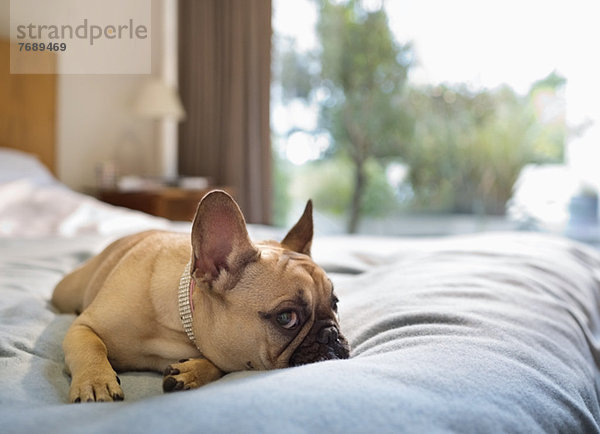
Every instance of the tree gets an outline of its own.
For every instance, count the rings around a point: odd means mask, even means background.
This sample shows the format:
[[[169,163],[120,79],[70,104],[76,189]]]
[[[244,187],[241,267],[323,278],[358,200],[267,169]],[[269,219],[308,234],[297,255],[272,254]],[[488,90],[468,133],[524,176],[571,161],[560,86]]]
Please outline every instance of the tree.
[[[415,128],[411,146],[406,154],[406,161],[410,164],[409,180],[414,193],[414,206],[423,210],[462,213],[491,214],[504,214],[506,201],[511,197],[513,186],[523,166],[529,163],[561,162],[566,132],[564,117],[558,115],[551,119],[537,107],[552,107],[548,99],[555,98],[560,111],[560,100],[557,96],[566,81],[552,73],[546,79],[536,82],[527,96],[518,95],[508,85],[492,90],[471,91],[464,86],[411,87],[408,104],[415,117]],[[541,105],[536,103],[541,95],[547,100]]]
[[[364,197],[368,180],[367,165],[370,159],[401,155],[408,143],[412,122],[404,108],[404,92],[412,51],[410,45],[399,45],[394,39],[387,22],[387,17],[383,9],[368,11],[363,8],[359,0],[350,0],[343,2],[317,1],[319,12],[317,31],[322,47],[317,53],[297,53],[292,49],[281,55],[282,67],[281,80],[284,96],[309,100],[319,95],[319,126],[329,131],[333,141],[331,152],[341,154],[353,163],[353,183],[349,211],[348,232],[356,232],[363,209]],[[313,74],[307,65],[315,58],[317,67]],[[312,84],[313,92],[308,91],[308,83]]]

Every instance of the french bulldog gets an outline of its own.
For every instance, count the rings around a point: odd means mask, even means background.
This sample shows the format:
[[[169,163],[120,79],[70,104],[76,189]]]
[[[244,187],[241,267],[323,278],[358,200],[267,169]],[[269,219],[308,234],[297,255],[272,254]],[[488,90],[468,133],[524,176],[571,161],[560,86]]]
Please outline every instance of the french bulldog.
[[[254,243],[250,240],[243,215],[232,197],[222,191],[211,191],[200,201],[192,225],[190,246],[189,235],[160,231],[148,231],[119,239],[60,281],[52,295],[52,302],[62,312],[79,314],[66,333],[63,344],[66,365],[71,377],[70,402],[117,401],[124,397],[116,371],[147,370],[164,372],[163,388],[166,392],[199,387],[234,371],[276,369],[324,360],[349,358],[349,344],[340,331],[337,315],[337,300],[332,283],[310,256],[313,235],[312,202],[308,202],[302,216],[281,242],[269,241]]]

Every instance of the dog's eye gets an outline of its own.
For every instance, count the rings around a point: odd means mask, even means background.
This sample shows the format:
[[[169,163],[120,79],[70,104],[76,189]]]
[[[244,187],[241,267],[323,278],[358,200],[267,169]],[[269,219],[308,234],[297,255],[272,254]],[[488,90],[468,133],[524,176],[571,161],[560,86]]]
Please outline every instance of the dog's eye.
[[[278,314],[276,318],[277,323],[282,327],[287,330],[293,329],[299,325],[299,318],[298,314],[294,311],[290,310],[291,311],[285,311]]]
[[[332,310],[336,313],[338,312],[338,308],[337,304],[339,300],[338,300],[337,296],[334,295],[332,299],[332,302],[331,306]]]

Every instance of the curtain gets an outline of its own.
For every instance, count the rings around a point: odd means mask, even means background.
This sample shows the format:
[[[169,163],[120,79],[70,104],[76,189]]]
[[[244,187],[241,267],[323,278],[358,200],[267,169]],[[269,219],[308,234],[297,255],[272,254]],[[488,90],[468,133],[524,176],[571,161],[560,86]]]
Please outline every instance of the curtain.
[[[249,223],[270,223],[271,211],[271,161],[269,110],[271,30],[271,0],[179,0],[179,88],[187,116],[179,129],[179,173],[185,176],[209,176],[215,185],[232,187],[236,198]]]

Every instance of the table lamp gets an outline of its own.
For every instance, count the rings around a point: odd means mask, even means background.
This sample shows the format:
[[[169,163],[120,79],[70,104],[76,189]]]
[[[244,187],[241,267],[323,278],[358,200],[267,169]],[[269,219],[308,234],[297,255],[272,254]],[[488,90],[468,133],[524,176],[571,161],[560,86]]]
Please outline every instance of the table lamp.
[[[134,105],[134,112],[141,117],[148,118],[158,121],[160,130],[158,136],[157,150],[156,154],[158,157],[157,167],[158,175],[168,181],[174,180],[177,176],[177,141],[173,134],[170,134],[169,126],[176,122],[185,119],[185,113],[176,89],[167,85],[164,81],[157,79],[150,79],[143,85]]]

